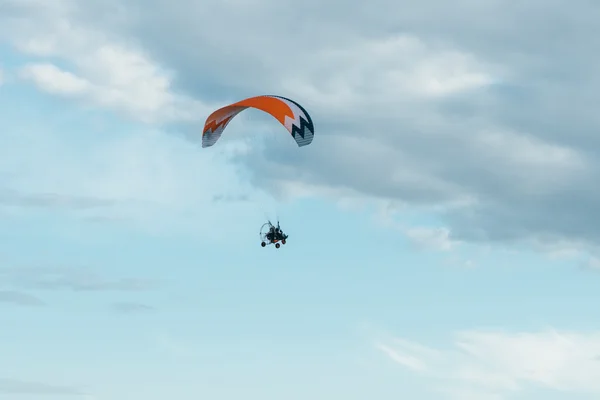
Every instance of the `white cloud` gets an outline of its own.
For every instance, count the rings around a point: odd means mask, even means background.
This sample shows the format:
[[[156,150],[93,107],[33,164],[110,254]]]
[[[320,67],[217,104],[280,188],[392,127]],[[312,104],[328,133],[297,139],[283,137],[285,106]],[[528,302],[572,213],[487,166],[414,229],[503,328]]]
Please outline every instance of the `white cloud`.
[[[69,1],[57,1],[46,4],[46,14],[37,10],[40,5],[34,2],[20,4],[21,18],[8,19],[10,28],[3,35],[24,54],[48,61],[31,63],[21,68],[20,76],[36,85],[40,89],[53,94],[71,96],[88,101],[94,105],[109,108],[146,122],[194,121],[202,119],[206,111],[200,102],[173,92],[171,85],[173,73],[162,68],[141,49],[123,38],[98,29],[76,17],[76,4]],[[59,67],[54,60],[69,66],[69,68]]]
[[[422,371],[426,369],[426,364],[421,360],[413,356],[404,355],[397,352],[387,346],[381,345],[377,345],[378,349],[385,353],[389,357],[394,361],[410,369],[418,371]]]
[[[600,258],[592,257],[590,257],[586,265],[589,268],[595,270],[600,270]]]
[[[348,112],[355,107],[365,107],[371,112],[396,108],[392,101],[413,101],[417,98],[437,98],[487,86],[499,80],[503,71],[499,66],[484,62],[474,55],[448,45],[433,44],[413,34],[405,33],[384,37],[369,38],[353,35],[344,41],[326,40],[316,45],[295,36],[287,46],[297,49],[288,56],[288,62],[282,63],[280,38],[263,29],[248,33],[243,41],[224,35],[214,37],[212,24],[198,26],[197,19],[188,20],[189,14],[201,18],[203,12],[218,15],[224,12],[243,29],[252,20],[251,25],[254,29],[258,24],[239,9],[240,15],[221,4],[212,4],[198,10],[194,4],[189,4],[193,11],[182,8],[166,11],[158,19],[175,17],[172,23],[194,31],[184,40],[195,49],[203,66],[193,73],[210,75],[211,69],[226,71],[251,57],[260,58],[260,72],[254,62],[246,62],[242,74],[238,69],[214,84],[224,85],[238,83],[242,79],[257,91],[277,89],[290,95],[308,98],[325,113]],[[147,121],[156,113],[167,119],[192,119],[199,113],[203,115],[209,110],[186,97],[174,94],[170,87],[176,70],[167,70],[159,65],[140,44],[145,38],[123,34],[122,30],[109,31],[91,11],[70,0],[62,0],[44,4],[33,1],[12,6],[18,9],[18,17],[7,19],[4,36],[25,54],[38,57],[63,60],[71,67],[67,71],[92,84],[87,94],[96,104],[124,109]],[[146,10],[141,16],[133,3],[130,8],[111,3],[110,19],[108,23],[135,25],[153,13]],[[272,7],[265,2],[261,2],[246,12],[261,14],[258,10]],[[247,80],[248,73],[261,74],[260,79]],[[175,34],[172,27],[164,27],[166,35]],[[309,51],[312,61],[299,60]],[[235,61],[229,60],[231,53],[238,56]],[[89,7],[106,11],[96,4]],[[265,73],[270,83],[264,84]],[[196,35],[196,43],[188,41]],[[179,40],[173,37],[171,46]]]
[[[37,64],[29,64],[22,68],[20,76],[25,79],[31,80],[38,87],[43,90],[53,94],[72,96],[81,96],[89,93],[92,88],[89,82],[69,72],[64,71],[51,64],[43,63]]]
[[[437,228],[415,227],[407,230],[406,234],[413,243],[419,247],[441,251],[449,251],[458,243],[450,239],[450,231],[446,228]]]
[[[431,366],[428,364],[430,360],[439,358],[441,354],[437,351],[410,341],[396,338],[388,344],[379,343],[375,346],[394,361],[412,370],[420,372],[427,372]]]
[[[288,71],[281,79],[283,90],[303,98],[310,98],[312,104],[331,113],[341,109],[348,113],[362,107],[361,115],[366,111],[380,115],[386,113],[409,101],[417,101],[441,97],[488,86],[500,79],[498,67],[487,65],[472,55],[458,50],[430,45],[414,35],[403,34],[395,36],[352,42],[332,48],[324,47],[312,56],[320,61],[305,69]]]
[[[508,333],[500,331],[467,331],[456,334],[454,348],[446,351],[430,349],[421,350],[417,355],[413,351],[407,355],[406,342],[381,344],[380,349],[385,349],[384,353],[399,364],[407,366],[404,361],[408,356],[414,358],[411,364],[420,366],[412,369],[434,380],[434,386],[449,394],[471,392],[474,398],[510,398],[511,394],[517,394],[526,389],[537,388],[571,393],[574,397],[578,394],[600,395],[600,333],[559,332],[550,330],[539,332]],[[416,347],[422,345],[412,344],[407,347]],[[489,397],[475,397],[480,395]]]

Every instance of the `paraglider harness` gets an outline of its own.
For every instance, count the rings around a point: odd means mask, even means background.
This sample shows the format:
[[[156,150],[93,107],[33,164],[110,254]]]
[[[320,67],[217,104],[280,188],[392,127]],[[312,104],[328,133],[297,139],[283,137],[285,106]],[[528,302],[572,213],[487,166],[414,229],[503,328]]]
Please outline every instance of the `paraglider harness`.
[[[281,240],[285,239],[285,238],[282,232],[279,228],[271,226],[266,236],[269,241],[272,242]]]
[[[263,229],[261,229],[261,246],[264,247],[268,244],[275,244],[275,247],[279,249],[281,241],[281,244],[286,244],[286,240],[288,237],[288,235],[284,234],[280,227],[278,221],[277,226],[272,225],[269,221],[263,225]],[[270,226],[267,232],[263,234],[263,230],[266,226]]]

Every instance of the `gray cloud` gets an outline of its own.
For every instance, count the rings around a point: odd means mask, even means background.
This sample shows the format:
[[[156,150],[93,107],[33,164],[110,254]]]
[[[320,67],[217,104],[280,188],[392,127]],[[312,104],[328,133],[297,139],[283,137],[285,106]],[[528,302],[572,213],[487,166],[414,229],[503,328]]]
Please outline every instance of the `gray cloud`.
[[[64,386],[54,385],[43,383],[18,380],[14,379],[0,378],[0,394],[11,395],[49,395],[56,396],[54,395],[71,396],[82,396],[86,394],[76,388]]]
[[[18,305],[23,306],[41,306],[45,305],[45,302],[38,298],[29,294],[17,291],[5,290],[0,290],[0,303],[6,303]]]
[[[119,302],[111,304],[111,309],[119,313],[130,314],[145,313],[155,311],[155,308],[151,306],[145,304],[133,302]]]
[[[68,290],[80,292],[85,291],[101,291],[106,292],[110,291],[133,292],[150,290],[157,287],[157,282],[142,279],[130,278],[106,279],[86,270],[73,268],[48,268],[33,267],[29,268],[0,268],[0,282],[11,286],[31,289],[46,290]]]
[[[324,190],[375,197],[393,205],[432,206],[449,226],[451,239],[506,242],[532,240],[548,244],[569,242],[576,245],[598,246],[600,234],[596,221],[600,215],[599,115],[600,79],[596,67],[600,61],[600,5],[588,0],[572,3],[562,0],[515,2],[461,0],[452,3],[426,0],[417,3],[382,0],[348,7],[339,0],[325,3],[314,0],[303,2],[260,0],[234,6],[220,1],[182,1],[175,7],[165,0],[130,1],[114,12],[115,2],[90,1],[73,9],[71,17],[123,39],[133,38],[163,65],[176,71],[178,89],[216,106],[250,94],[281,93],[300,100],[313,115],[318,135],[311,146],[299,150],[293,145],[279,142],[237,158],[259,186],[278,192],[292,185],[307,185],[317,192]],[[30,12],[13,4],[12,15]]]

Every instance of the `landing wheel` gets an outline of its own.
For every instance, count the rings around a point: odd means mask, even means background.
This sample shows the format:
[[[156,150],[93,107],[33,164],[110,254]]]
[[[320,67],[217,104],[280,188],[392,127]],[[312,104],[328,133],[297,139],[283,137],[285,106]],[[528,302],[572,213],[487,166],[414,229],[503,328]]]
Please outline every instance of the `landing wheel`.
[[[282,241],[282,244],[286,245],[284,244],[286,244],[286,240],[284,238]]]
[[[267,244],[263,241],[261,244],[262,247],[265,247],[266,245]]]
[[[276,248],[280,248],[280,244],[278,243],[276,243],[275,246]]]

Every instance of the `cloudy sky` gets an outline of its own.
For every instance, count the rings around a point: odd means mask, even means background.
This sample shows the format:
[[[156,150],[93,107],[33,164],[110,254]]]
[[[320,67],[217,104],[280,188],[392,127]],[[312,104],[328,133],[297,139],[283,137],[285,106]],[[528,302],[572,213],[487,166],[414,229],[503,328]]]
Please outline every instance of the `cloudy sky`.
[[[600,396],[600,251],[600,132],[600,74],[600,4],[590,0],[438,0],[365,2],[266,0],[129,0],[0,0],[0,399],[164,400],[305,399],[529,400],[596,399]],[[217,107],[259,94],[278,94],[298,100],[312,115],[317,131],[312,145],[299,149],[280,125],[251,109],[237,117],[214,148],[200,148],[203,120]],[[278,217],[291,237],[283,249],[260,248],[257,232],[266,217]]]

